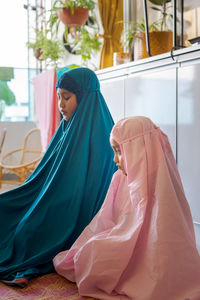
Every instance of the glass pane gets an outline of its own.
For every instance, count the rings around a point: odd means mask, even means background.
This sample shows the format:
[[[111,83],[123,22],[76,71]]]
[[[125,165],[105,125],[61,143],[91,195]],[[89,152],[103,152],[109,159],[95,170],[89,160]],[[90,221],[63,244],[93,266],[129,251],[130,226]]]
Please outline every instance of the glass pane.
[[[1,89],[4,88],[4,95],[6,91],[7,93],[7,102],[5,106],[0,105],[1,109],[1,121],[25,121],[34,119],[34,98],[33,91],[32,78],[37,75],[39,71],[35,69],[20,69],[14,68],[14,78],[9,81],[3,82],[3,87],[0,84],[0,96],[2,94]],[[1,100],[5,100],[3,95]],[[12,105],[13,99],[14,97],[15,101]]]

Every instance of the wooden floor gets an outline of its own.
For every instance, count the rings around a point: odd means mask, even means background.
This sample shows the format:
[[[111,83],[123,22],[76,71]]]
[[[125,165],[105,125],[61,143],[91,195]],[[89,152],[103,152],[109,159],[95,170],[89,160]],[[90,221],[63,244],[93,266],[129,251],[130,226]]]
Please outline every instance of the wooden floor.
[[[64,278],[55,273],[52,273],[30,280],[28,286],[22,289],[18,288],[10,287],[0,282],[0,300],[16,300],[20,299],[27,300],[87,300],[91,300],[94,298],[87,297],[83,297],[79,295],[78,290],[76,284],[72,283],[68,281]]]

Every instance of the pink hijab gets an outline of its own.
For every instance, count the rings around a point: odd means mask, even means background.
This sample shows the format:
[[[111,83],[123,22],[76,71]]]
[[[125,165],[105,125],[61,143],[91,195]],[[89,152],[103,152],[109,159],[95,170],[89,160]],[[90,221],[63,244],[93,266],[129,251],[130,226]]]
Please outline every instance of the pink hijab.
[[[119,169],[114,175],[105,200],[100,210],[69,250],[59,253],[53,260],[56,272],[70,280],[77,283],[80,295],[93,297],[106,300],[115,299],[148,300],[200,300],[200,258],[196,246],[191,213],[187,202],[171,148],[166,135],[146,117],[131,117],[119,121],[114,127],[111,133],[112,138],[120,144],[127,176],[125,176]]]

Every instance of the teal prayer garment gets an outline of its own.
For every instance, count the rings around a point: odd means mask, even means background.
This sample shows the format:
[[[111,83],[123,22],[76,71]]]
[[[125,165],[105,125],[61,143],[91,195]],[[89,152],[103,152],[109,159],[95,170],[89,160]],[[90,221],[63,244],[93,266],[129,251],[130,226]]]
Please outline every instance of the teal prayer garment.
[[[113,121],[99,87],[99,82],[95,73],[89,69],[80,67],[64,72],[58,79],[56,88],[65,89],[76,95],[77,105],[76,111],[68,121],[62,119],[60,125],[52,138],[46,151],[41,161],[33,173],[21,186],[0,195],[0,280],[12,281],[21,278],[30,279],[35,276],[54,272],[52,260],[58,252],[68,249],[99,210],[105,198],[112,176],[116,169],[113,159],[113,153],[109,141],[110,133],[113,126]]]

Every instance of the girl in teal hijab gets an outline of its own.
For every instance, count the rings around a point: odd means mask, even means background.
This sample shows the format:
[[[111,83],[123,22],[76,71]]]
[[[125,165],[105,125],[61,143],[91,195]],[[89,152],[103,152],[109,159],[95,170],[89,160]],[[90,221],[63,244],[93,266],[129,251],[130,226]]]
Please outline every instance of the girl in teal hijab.
[[[48,273],[54,272],[52,258],[59,252],[69,248],[98,211],[104,199],[113,174],[116,170],[113,160],[113,154],[109,142],[110,133],[113,126],[113,121],[104,99],[100,91],[99,82],[94,72],[87,68],[76,68],[62,74],[57,83],[58,104],[63,117],[59,127],[53,137],[39,165],[25,183],[17,188],[0,195],[0,280],[10,285],[24,287],[32,277]]]

